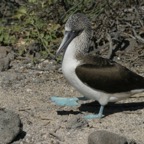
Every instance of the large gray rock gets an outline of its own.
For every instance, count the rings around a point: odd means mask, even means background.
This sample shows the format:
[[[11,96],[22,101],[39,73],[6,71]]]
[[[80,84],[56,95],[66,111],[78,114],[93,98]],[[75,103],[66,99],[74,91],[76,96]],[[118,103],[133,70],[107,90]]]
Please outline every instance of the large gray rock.
[[[8,110],[0,109],[0,144],[8,144],[13,141],[16,137],[21,131],[22,126],[19,116],[13,112]]]
[[[130,141],[128,140],[124,137],[114,133],[102,130],[98,130],[100,131],[96,131],[90,134],[88,138],[88,144],[136,144],[136,142],[134,141]]]

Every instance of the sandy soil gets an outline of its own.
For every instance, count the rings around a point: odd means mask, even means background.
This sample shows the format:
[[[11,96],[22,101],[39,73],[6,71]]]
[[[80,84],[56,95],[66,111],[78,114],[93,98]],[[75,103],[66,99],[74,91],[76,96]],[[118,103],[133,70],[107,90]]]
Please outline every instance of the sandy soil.
[[[137,142],[144,142],[144,95],[138,95],[128,99],[115,104],[109,104],[105,109],[105,117],[101,119],[97,119],[85,121],[83,118],[83,116],[89,113],[98,111],[99,107],[98,103],[88,101],[77,107],[61,107],[56,105],[50,101],[50,96],[63,96],[67,97],[82,96],[68,84],[61,74],[56,71],[42,71],[26,69],[25,67],[21,67],[16,61],[17,65],[12,67],[14,68],[6,72],[3,72],[0,81],[1,85],[0,90],[0,107],[12,110],[17,113],[18,113],[20,117],[23,124],[23,130],[24,132],[22,138],[17,141],[13,142],[13,144],[87,144],[87,140],[90,133],[97,130],[105,130],[109,131],[125,136],[129,139],[133,139]],[[6,78],[2,78],[6,75],[10,79],[9,82],[6,82]],[[12,79],[13,75],[16,77]]]

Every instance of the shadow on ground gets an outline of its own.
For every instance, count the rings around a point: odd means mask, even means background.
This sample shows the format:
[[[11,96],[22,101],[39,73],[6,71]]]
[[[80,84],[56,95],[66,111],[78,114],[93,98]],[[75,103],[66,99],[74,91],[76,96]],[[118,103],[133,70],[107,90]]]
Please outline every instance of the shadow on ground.
[[[20,139],[24,139],[26,135],[26,132],[22,130],[21,130],[19,134],[17,136],[12,142],[19,141]]]
[[[130,111],[136,111],[142,109],[144,109],[144,102],[131,102],[129,103],[109,103],[109,104],[105,106],[104,113],[105,117],[106,116],[116,113]],[[83,112],[96,113],[98,113],[100,106],[98,102],[92,102],[83,104],[79,107],[79,111],[68,110],[68,111],[65,110],[57,111],[58,116],[59,115],[67,115],[71,114],[75,115],[80,114]]]

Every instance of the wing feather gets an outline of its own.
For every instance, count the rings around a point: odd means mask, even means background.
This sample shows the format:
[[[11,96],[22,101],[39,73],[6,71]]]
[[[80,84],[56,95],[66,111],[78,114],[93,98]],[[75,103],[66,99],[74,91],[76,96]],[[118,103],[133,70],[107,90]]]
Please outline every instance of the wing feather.
[[[144,78],[140,76],[126,68],[110,60],[98,57],[96,58],[91,59],[93,60],[97,60],[95,61],[90,62],[90,59],[89,62],[91,64],[83,64],[77,67],[76,69],[76,73],[79,79],[84,83],[90,87],[97,90],[104,91],[110,93],[114,93],[125,92],[136,89],[143,89],[144,87]]]

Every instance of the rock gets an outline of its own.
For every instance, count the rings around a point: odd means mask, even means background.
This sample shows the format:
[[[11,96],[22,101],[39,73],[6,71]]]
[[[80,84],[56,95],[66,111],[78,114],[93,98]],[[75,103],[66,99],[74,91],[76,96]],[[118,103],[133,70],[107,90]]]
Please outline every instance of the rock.
[[[5,46],[0,46],[0,59],[6,57],[7,53],[8,53],[8,48],[4,47]]]
[[[22,126],[19,116],[13,112],[8,110],[0,109],[0,144],[7,144],[13,141],[21,131],[22,127]]]
[[[132,139],[128,139],[130,140],[127,140],[127,144],[144,144],[144,143],[140,141],[136,142],[136,141]]]
[[[14,53],[12,51],[11,47],[8,47],[0,46],[0,71],[4,71],[8,69],[9,69],[10,65],[10,61],[14,59]]]
[[[98,130],[100,131],[96,131],[90,134],[88,138],[88,144],[128,144],[128,142],[126,138],[117,134],[103,130]]]
[[[67,129],[79,129],[85,127],[83,126],[88,126],[88,122],[83,118],[79,117],[76,117],[74,118],[69,121],[68,122]]]
[[[0,61],[0,71],[4,71],[8,69],[10,67],[9,63],[10,65],[10,61],[8,57],[4,57],[6,58],[1,58]]]
[[[3,72],[5,73],[0,73],[0,86],[4,88],[9,88],[7,87],[15,88],[19,88],[21,86],[25,85],[25,81],[24,81],[26,78],[24,75],[16,72]]]
[[[7,58],[8,57],[10,61],[14,60],[15,56],[14,52],[12,50],[9,54],[8,52]]]

